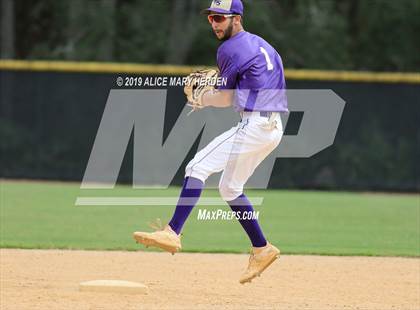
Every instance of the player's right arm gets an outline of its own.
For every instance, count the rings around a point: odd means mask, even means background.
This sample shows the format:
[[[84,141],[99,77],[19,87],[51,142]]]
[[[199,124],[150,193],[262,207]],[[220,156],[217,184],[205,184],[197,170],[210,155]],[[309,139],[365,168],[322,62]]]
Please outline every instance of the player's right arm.
[[[206,92],[203,97],[203,104],[206,106],[210,106],[222,108],[231,106],[233,104],[234,96],[234,89],[235,91],[239,71],[231,56],[221,47],[220,47],[217,54],[217,61],[220,73],[219,77],[223,83],[215,90]]]
[[[233,101],[233,95],[234,91],[232,90],[222,90],[216,89],[218,90],[214,90],[206,92],[203,96],[203,102],[204,106],[211,106],[221,108],[228,107],[232,105]]]

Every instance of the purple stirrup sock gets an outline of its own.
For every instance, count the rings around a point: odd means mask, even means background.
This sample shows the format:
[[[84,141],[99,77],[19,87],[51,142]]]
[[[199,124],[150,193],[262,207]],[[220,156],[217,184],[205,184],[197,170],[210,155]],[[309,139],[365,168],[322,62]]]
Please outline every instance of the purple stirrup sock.
[[[259,225],[257,220],[253,219],[242,219],[243,211],[251,212],[254,210],[251,204],[246,196],[243,194],[237,198],[233,200],[228,202],[232,210],[236,212],[241,212],[239,221],[242,226],[250,238],[251,242],[254,247],[261,247],[266,246],[267,242]]]
[[[174,231],[179,235],[185,222],[194,207],[198,201],[200,197],[204,184],[201,180],[191,177],[185,177],[183,187],[180,196],[174,213],[169,225],[172,229]]]

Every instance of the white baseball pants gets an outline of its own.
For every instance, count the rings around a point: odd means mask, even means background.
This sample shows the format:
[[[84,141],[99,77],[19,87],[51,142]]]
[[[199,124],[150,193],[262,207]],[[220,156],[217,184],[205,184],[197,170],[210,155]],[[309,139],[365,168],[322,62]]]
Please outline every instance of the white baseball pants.
[[[186,167],[186,177],[193,177],[205,182],[211,174],[223,171],[219,184],[219,190],[222,198],[226,201],[231,201],[240,196],[243,192],[243,187],[258,166],[279,144],[283,135],[280,113],[273,113],[271,117],[261,116],[261,112],[243,112],[241,121],[234,127],[220,135],[210,142],[206,147],[199,151]]]

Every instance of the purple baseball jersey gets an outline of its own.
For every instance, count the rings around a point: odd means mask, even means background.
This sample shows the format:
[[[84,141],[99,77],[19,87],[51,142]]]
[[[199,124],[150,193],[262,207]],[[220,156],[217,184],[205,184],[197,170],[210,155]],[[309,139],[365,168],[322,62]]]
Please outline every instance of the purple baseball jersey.
[[[220,45],[217,54],[217,62],[220,72],[220,76],[226,80],[226,84],[218,87],[219,90],[228,89],[235,89],[235,99],[234,106],[236,111],[257,111],[288,112],[287,103],[287,98],[285,93],[286,86],[282,61],[280,56],[274,48],[262,38],[258,36],[245,31],[238,33]]]

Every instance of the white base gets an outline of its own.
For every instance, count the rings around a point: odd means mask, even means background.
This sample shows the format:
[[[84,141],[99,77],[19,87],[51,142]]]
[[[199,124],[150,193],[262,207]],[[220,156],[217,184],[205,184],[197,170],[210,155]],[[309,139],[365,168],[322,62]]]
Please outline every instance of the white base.
[[[79,291],[92,292],[104,292],[115,293],[136,294],[147,294],[148,289],[146,285],[139,283],[126,281],[114,280],[95,280],[93,281],[81,282],[79,286]]]

